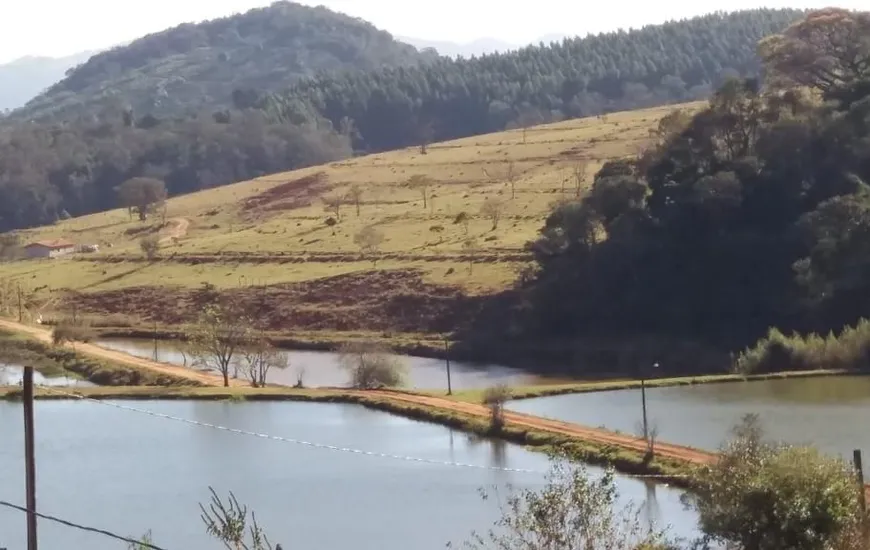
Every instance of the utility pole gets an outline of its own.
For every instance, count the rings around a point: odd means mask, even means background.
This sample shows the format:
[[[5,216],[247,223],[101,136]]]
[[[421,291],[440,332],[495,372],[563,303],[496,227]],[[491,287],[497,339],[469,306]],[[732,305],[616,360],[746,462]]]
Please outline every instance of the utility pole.
[[[25,468],[27,523],[27,550],[37,550],[37,527],[36,504],[36,479],[34,449],[34,410],[33,367],[25,366],[23,376],[23,394],[25,449]]]
[[[641,386],[642,408],[643,435],[646,442],[649,443],[649,432],[648,423],[647,408],[645,388],[645,374],[642,368],[641,377]],[[658,369],[659,365],[658,363],[654,363],[653,366],[654,369]]]
[[[450,360],[449,339],[445,336],[443,337],[445,354],[447,377],[448,391],[447,395],[452,395],[451,369]]]
[[[157,362],[158,360],[158,349],[157,326],[157,321],[155,317],[153,327],[153,349],[154,361]]]
[[[853,460],[859,492],[859,504],[861,516],[863,538],[866,541],[870,532],[868,532],[866,501],[866,492],[862,460],[862,454],[860,449],[853,450]]]
[[[18,283],[17,286],[18,308],[18,322],[21,323],[23,319],[22,306],[22,293],[20,283]]]

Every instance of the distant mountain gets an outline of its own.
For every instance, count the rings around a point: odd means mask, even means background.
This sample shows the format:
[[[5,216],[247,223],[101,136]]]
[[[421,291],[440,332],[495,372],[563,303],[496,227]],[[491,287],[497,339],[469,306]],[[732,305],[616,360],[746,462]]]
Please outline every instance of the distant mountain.
[[[8,109],[15,109],[22,106],[37,95],[64,78],[66,71],[87,61],[95,52],[82,52],[68,56],[57,58],[28,56],[0,65],[0,111]]]
[[[435,49],[440,55],[450,57],[469,57],[508,51],[521,47],[521,44],[513,44],[490,38],[482,38],[466,43],[458,43],[446,41],[441,41],[407,37],[397,37],[402,41],[412,45],[421,50],[429,48]]]
[[[245,13],[198,24],[186,24],[141,38],[130,43],[95,55],[12,115],[16,118],[65,117],[97,112],[108,107],[159,116],[183,114],[204,108],[217,109],[230,106],[236,89],[277,90],[285,88],[299,78],[325,72],[354,69],[365,70],[414,65],[435,56],[420,53],[412,46],[397,41],[389,34],[362,20],[334,12],[322,7],[309,7],[285,1]]]

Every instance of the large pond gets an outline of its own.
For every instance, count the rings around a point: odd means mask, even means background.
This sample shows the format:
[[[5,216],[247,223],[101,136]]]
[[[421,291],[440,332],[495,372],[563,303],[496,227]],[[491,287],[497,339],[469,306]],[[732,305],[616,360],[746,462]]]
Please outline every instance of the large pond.
[[[297,351],[284,351],[290,360],[290,367],[285,370],[271,370],[268,382],[283,385],[294,385],[301,371],[305,387],[344,386],[348,384],[348,373],[340,366],[338,354],[329,352]],[[474,365],[458,362],[451,362],[451,382],[454,390],[486,388],[500,383],[515,385],[533,384],[542,380],[521,370],[495,365]],[[99,339],[95,344],[141,357],[179,365],[190,364],[191,358],[182,353],[183,347],[179,343],[130,339]],[[443,360],[414,357],[404,357],[407,370],[407,386],[414,388],[447,390],[446,364]]]
[[[40,386],[67,387],[90,387],[95,385],[90,382],[72,377],[65,376],[55,377],[47,377],[38,372],[34,372],[33,380],[35,385]],[[23,376],[24,368],[19,366],[5,365],[0,364],[0,386],[13,386],[23,384]]]
[[[826,452],[850,458],[854,448],[870,454],[870,432],[865,425],[870,408],[870,377],[851,376],[744,382],[651,389],[646,390],[649,425],[657,426],[659,440],[713,450],[717,449],[732,427],[747,413],[759,414],[769,437],[794,444],[811,444]],[[642,417],[641,390],[614,391],[549,397],[512,402],[507,407],[516,411],[637,434]]]
[[[219,431],[88,402],[37,402],[36,411],[37,498],[39,511],[128,536],[139,536],[151,529],[154,541],[164,547],[194,550],[217,548],[200,523],[198,503],[207,501],[209,485],[224,497],[230,490],[253,510],[274,541],[286,548],[441,549],[449,540],[461,544],[473,529],[485,531],[499,514],[495,499],[481,500],[479,488],[510,484],[523,489],[541,487],[543,477],[537,473],[468,468],[349,453]],[[351,405],[323,404],[194,402],[134,402],[132,406],[198,421],[318,443],[440,461],[543,471],[549,467],[545,456],[508,444],[474,440],[440,426],[416,422]],[[681,507],[678,491],[621,477],[619,484],[622,499],[640,506],[644,520],[671,525],[672,535],[695,536],[695,516]],[[0,498],[24,503],[21,404],[0,401]],[[40,520],[40,544],[46,548],[124,549],[124,544]],[[0,508],[0,548],[25,548],[25,519],[22,513]]]

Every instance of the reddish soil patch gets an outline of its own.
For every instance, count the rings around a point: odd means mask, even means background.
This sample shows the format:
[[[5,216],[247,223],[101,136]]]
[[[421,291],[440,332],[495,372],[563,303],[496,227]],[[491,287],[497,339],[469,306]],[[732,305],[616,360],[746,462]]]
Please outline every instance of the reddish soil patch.
[[[280,184],[264,192],[249,198],[244,202],[243,209],[248,212],[264,212],[295,209],[310,206],[315,198],[328,189],[328,181],[323,171],[314,174]]]
[[[228,289],[220,293],[221,298],[244,307],[254,319],[257,328],[276,331],[309,330],[437,333],[454,330],[472,315],[480,298],[466,297],[459,288],[425,283],[417,270],[393,270],[357,273],[298,283],[271,286]],[[79,311],[103,315],[135,313],[142,318],[168,324],[178,324],[195,320],[205,304],[215,299],[214,295],[202,290],[159,287],[138,287],[105,292],[68,294],[61,307],[71,309],[75,305]]]

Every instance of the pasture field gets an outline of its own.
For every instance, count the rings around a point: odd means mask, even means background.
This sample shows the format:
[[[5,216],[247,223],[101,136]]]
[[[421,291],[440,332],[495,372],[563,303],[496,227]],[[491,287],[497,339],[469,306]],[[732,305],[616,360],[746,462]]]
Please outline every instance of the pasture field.
[[[509,286],[530,259],[523,246],[536,236],[554,202],[580,196],[604,161],[634,155],[647,144],[659,119],[677,107],[671,106],[564,122],[434,144],[423,155],[418,147],[361,157],[206,190],[168,200],[165,211],[140,223],[123,208],[60,222],[54,225],[20,232],[23,242],[64,238],[79,244],[100,244],[100,251],[51,260],[27,260],[0,264],[0,281],[22,285],[28,294],[27,315],[49,315],[76,307],[82,314],[127,316],[133,319],[175,323],[179,316],[166,313],[175,304],[193,304],[191,295],[206,282],[227,293],[253,288],[269,289],[269,299],[293,301],[281,305],[287,316],[302,317],[285,328],[342,331],[364,329],[363,318],[394,315],[396,308],[418,308],[420,317],[446,311],[454,298],[492,294]],[[384,318],[370,329],[429,333],[433,327],[423,323],[418,328]],[[158,258],[149,262],[138,247],[142,237],[157,234],[162,239]],[[363,251],[354,238],[367,226],[383,237],[376,249]],[[424,191],[408,183],[414,175],[431,179]],[[487,200],[500,212],[498,223],[484,213]],[[334,198],[344,199],[338,210],[327,211],[327,203]],[[281,314],[270,324],[272,329],[284,328]],[[585,175],[577,185],[576,168],[585,164]],[[376,303],[383,305],[378,313],[362,309]],[[4,298],[0,307],[9,309],[10,301]],[[350,197],[359,188],[358,204]],[[679,107],[696,110],[700,103]],[[338,322],[358,317],[359,323]],[[160,307],[146,307],[150,299]]]

